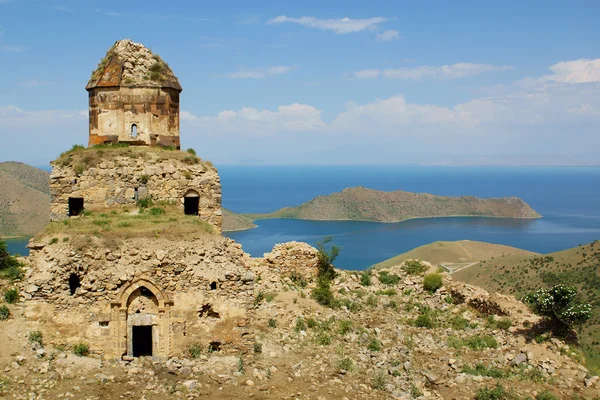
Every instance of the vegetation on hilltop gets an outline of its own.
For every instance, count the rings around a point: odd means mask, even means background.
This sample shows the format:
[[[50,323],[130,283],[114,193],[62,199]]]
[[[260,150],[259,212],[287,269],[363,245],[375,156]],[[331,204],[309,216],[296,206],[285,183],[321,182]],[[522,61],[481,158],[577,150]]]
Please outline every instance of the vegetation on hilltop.
[[[289,218],[313,220],[355,220],[381,222],[399,222],[407,219],[418,218],[458,216],[502,217],[513,218],[537,218],[542,217],[526,203],[517,197],[483,199],[470,196],[455,197],[413,193],[401,191],[385,192],[359,187],[354,187],[326,196],[320,196],[296,207],[286,207],[269,214],[247,214],[254,219],[277,218]]]
[[[493,257],[461,270],[452,275],[454,279],[482,287],[490,291],[514,295],[518,298],[542,288],[562,284],[572,286],[577,289],[580,300],[592,306],[591,318],[579,328],[579,337],[588,365],[600,369],[600,240],[574,248],[550,254],[533,256],[515,255],[507,255],[499,257]]]

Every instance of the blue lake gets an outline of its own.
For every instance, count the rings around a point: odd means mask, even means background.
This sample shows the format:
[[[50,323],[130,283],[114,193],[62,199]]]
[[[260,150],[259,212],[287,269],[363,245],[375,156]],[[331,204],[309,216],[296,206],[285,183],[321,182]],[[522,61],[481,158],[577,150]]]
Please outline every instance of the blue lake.
[[[242,244],[245,251],[254,256],[261,256],[276,244],[292,240],[305,241],[314,245],[325,236],[332,236],[335,244],[343,248],[335,266],[348,269],[361,269],[421,245],[440,240],[476,240],[508,245],[542,253],[557,251],[600,239],[600,168],[574,167],[441,167],[405,166],[383,167],[368,166],[220,166],[219,170],[223,187],[223,206],[239,213],[270,212],[285,206],[295,206],[320,195],[326,195],[355,185],[380,190],[399,190],[456,196],[501,197],[518,196],[528,203],[544,217],[534,220],[479,218],[443,218],[417,219],[391,224],[349,221],[308,221],[285,219],[257,221],[259,228],[224,234]],[[10,251],[27,255],[26,240],[9,240],[8,245]]]
[[[516,196],[522,198],[545,218],[534,220],[499,219],[491,218],[445,218],[417,219],[391,224],[349,221],[308,221],[285,219],[256,221],[259,227],[252,230],[226,233],[231,238],[242,244],[245,251],[257,257],[271,249],[274,244],[292,240],[304,241],[314,244],[325,236],[332,236],[335,243],[343,248],[336,264],[339,268],[361,269],[419,246],[438,240],[476,240],[508,245],[542,253],[557,251],[600,239],[600,168],[570,167],[539,168],[535,167],[420,167],[414,166],[392,167],[282,167],[264,166],[254,167],[224,166],[219,169],[223,186],[223,206],[237,212],[269,212],[285,206],[298,205],[319,195],[324,195],[353,186],[363,186],[379,190],[399,190],[456,196],[501,197]]]

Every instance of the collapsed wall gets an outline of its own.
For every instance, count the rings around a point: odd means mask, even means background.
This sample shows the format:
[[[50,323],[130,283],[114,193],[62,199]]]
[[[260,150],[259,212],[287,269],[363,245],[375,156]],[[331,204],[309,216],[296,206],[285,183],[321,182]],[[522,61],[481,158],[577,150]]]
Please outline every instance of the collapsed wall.
[[[91,350],[108,357],[152,355],[157,356],[170,356],[183,353],[191,344],[198,343],[226,351],[236,351],[248,345],[248,311],[253,305],[253,275],[248,268],[249,259],[239,244],[217,235],[207,235],[194,241],[176,242],[165,239],[126,239],[108,248],[97,238],[88,243],[86,238],[65,236],[53,244],[43,244],[41,238],[31,243],[30,266],[25,279],[26,315],[30,330],[41,330],[49,343],[68,345],[81,341],[89,343]]]

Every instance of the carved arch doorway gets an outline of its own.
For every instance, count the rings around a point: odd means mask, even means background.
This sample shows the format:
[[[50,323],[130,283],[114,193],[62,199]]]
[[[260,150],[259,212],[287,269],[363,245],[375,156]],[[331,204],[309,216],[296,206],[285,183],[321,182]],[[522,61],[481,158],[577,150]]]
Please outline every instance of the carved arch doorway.
[[[111,334],[113,338],[114,355],[118,357],[125,355],[132,357],[147,356],[168,356],[170,349],[170,309],[173,303],[164,292],[148,279],[139,278],[122,287],[115,301],[111,303]]]

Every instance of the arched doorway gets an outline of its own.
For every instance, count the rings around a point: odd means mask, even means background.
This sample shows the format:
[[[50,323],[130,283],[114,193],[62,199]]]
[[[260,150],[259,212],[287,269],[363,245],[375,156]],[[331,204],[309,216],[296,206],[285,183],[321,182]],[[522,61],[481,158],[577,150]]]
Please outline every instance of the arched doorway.
[[[135,357],[154,355],[154,350],[158,348],[158,341],[159,337],[158,328],[158,300],[151,290],[142,285],[132,292],[127,302],[127,351],[128,355]]]
[[[184,196],[184,215],[198,215],[199,213],[200,195],[194,190],[188,190]]]
[[[120,290],[114,301],[111,302],[111,315],[110,322],[111,332],[114,342],[112,354],[117,357],[125,356],[136,357],[148,355],[157,356],[168,356],[170,351],[170,310],[173,303],[169,298],[167,294],[146,277],[139,277],[124,285]]]

